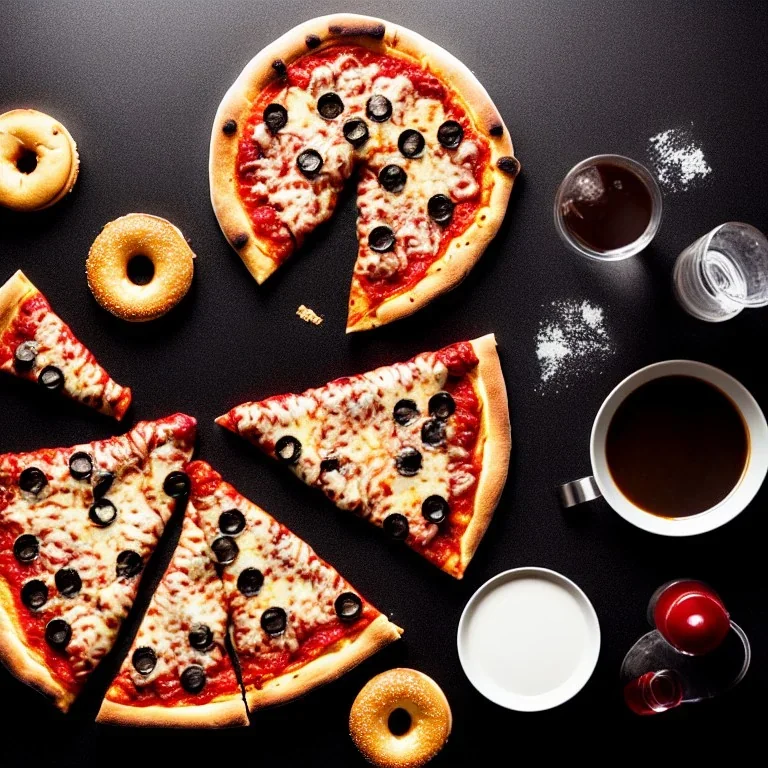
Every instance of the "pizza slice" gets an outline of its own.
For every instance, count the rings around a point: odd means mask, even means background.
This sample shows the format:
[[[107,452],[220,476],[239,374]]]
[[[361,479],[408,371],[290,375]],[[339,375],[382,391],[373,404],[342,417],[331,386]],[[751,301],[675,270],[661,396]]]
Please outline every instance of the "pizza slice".
[[[72,447],[0,456],[0,658],[18,678],[49,696],[61,710],[66,711],[97,664],[112,647],[121,623],[133,604],[144,565],[155,548],[174,507],[174,499],[187,493],[190,482],[182,470],[193,450],[196,422],[192,417],[179,414],[157,421],[140,423],[125,435]]]
[[[145,614],[131,647],[100,708],[97,721],[116,724],[167,727],[222,727],[248,724],[247,712],[233,664],[225,646],[229,603],[193,506],[188,505],[177,547]]]
[[[346,180],[358,172],[358,250],[349,302],[347,332],[375,327],[411,314],[439,294],[455,286],[470,271],[500,226],[519,167],[509,134],[495,105],[470,70],[445,50],[410,30],[379,19],[351,14],[335,14],[302,23],[260,52],[245,68],[219,105],[212,132],[209,171],[212,204],[223,232],[259,284],[266,280],[315,228],[330,217]]]
[[[48,391],[59,391],[69,397],[117,419],[122,419],[131,402],[131,390],[116,383],[98,363],[93,355],[76,337],[71,330],[53,311],[45,297],[19,269],[0,289],[0,370],[35,382]]]
[[[392,539],[401,540],[452,576],[461,578],[490,522],[507,476],[511,443],[507,396],[493,334],[454,344],[438,351],[420,354],[408,362],[388,366],[360,375],[338,379],[320,388],[240,405],[217,419],[217,423],[246,438],[291,469],[302,481],[323,491],[338,507],[353,511],[381,527]]]
[[[367,601],[331,566],[319,558],[307,544],[256,505],[242,496],[205,462],[196,461],[186,466],[192,485],[190,504],[195,508],[213,556],[221,566],[225,591],[230,599],[231,631],[233,645],[238,658],[249,711],[285,702],[338,677],[399,637],[402,631]]]

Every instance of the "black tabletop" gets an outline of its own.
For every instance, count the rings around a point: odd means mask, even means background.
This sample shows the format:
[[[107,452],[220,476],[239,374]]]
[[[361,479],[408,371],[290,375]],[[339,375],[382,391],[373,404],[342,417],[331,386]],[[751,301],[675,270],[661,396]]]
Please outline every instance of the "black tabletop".
[[[603,398],[618,381],[644,364],[679,356],[715,364],[740,379],[766,408],[768,393],[764,372],[768,310],[752,310],[722,325],[697,322],[678,309],[670,290],[671,265],[682,248],[721,221],[742,220],[767,230],[768,8],[764,2],[713,3],[499,0],[492,2],[355,2],[346,8],[387,18],[422,33],[464,61],[484,84],[504,116],[523,167],[501,231],[467,281],[408,320],[363,335],[345,336],[346,295],[356,249],[352,195],[291,262],[259,289],[225,242],[209,204],[207,162],[211,122],[221,97],[249,58],[279,35],[308,17],[346,9],[338,2],[70,1],[4,0],[0,30],[0,111],[30,106],[60,118],[78,142],[83,166],[74,193],[50,210],[30,215],[0,212],[0,282],[21,267],[117,380],[134,388],[130,422],[185,411],[199,418],[199,454],[238,488],[301,536],[406,631],[404,638],[338,681],[288,705],[256,714],[249,730],[222,732],[129,731],[93,724],[94,714],[149,597],[145,589],[113,652],[67,717],[1,669],[2,765],[87,765],[115,754],[134,756],[138,764],[191,764],[208,752],[220,763],[246,759],[274,765],[363,765],[346,732],[350,703],[369,677],[392,666],[412,666],[434,677],[448,695],[455,718],[454,734],[434,765],[487,764],[534,728],[556,733],[567,724],[627,729],[639,741],[665,723],[735,726],[758,704],[768,684],[768,625],[765,621],[765,489],[739,518],[713,533],[687,539],[664,539],[634,529],[599,501],[565,516],[553,491],[556,484],[587,473],[590,423]],[[243,400],[302,389],[487,332],[496,332],[510,399],[514,446],[508,482],[495,518],[464,580],[458,583],[408,551],[389,546],[374,529],[333,506],[212,422],[214,417]],[[459,616],[469,596],[486,580],[504,569],[528,565],[551,567],[576,581],[594,603],[602,628],[602,647],[596,671],[582,693],[558,709],[530,716],[503,710],[476,693],[460,669],[455,640]],[[624,708],[617,676],[622,656],[646,628],[644,607],[655,586],[683,574],[713,583],[753,643],[754,658],[745,682],[724,697],[654,718],[636,718]],[[648,161],[649,138],[669,129],[688,130],[702,148],[712,173],[685,189],[665,192],[662,230],[643,255],[619,264],[596,264],[567,251],[554,232],[551,209],[556,185],[575,161],[609,151]],[[83,265],[91,243],[104,223],[134,210],[164,216],[179,226],[197,254],[193,289],[179,307],[158,322],[132,325],[117,320],[97,306],[86,285]],[[0,452],[72,444],[118,433],[123,429],[79,406],[46,399],[27,383],[4,377],[0,385]],[[614,351],[560,385],[543,387],[535,339],[557,300],[600,306]],[[176,520],[147,576],[158,576],[179,529]],[[321,327],[305,324],[294,315],[302,303],[326,317]]]

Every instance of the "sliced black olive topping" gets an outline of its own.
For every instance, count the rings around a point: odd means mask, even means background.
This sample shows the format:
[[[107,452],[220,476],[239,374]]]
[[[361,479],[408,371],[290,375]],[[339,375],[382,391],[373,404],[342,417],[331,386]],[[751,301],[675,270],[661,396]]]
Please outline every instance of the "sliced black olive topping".
[[[277,59],[272,62],[272,68],[279,77],[285,77],[287,73],[287,67],[282,59]]]
[[[70,457],[69,464],[69,470],[72,477],[79,480],[90,478],[93,468],[93,462],[89,454],[82,452],[76,452]]]
[[[114,473],[107,471],[99,471],[93,478],[94,482],[93,489],[93,493],[94,499],[98,499],[104,496],[111,488],[115,478]]]
[[[449,418],[455,411],[456,406],[453,397],[447,392],[443,391],[437,393],[430,398],[428,405],[429,413],[439,419],[445,420]]]
[[[458,147],[463,138],[463,128],[459,123],[453,120],[447,120],[438,128],[437,137],[440,144],[449,149],[454,149]]]
[[[211,548],[220,564],[225,565],[232,563],[237,557],[239,553],[239,547],[233,538],[229,536],[221,536],[212,541]]]
[[[72,568],[63,568],[55,573],[55,582],[58,593],[65,597],[72,597],[79,593],[82,587],[82,581],[77,571]]]
[[[320,472],[331,472],[338,471],[340,467],[340,460],[335,457],[331,457],[322,460],[320,464]]]
[[[134,652],[132,656],[132,663],[135,670],[144,676],[148,675],[155,669],[157,662],[157,657],[155,651],[150,647],[139,647]]]
[[[422,516],[429,522],[435,524],[440,524],[446,519],[450,511],[449,505],[445,499],[438,495],[431,495],[424,500],[422,504]]]
[[[374,228],[368,235],[368,243],[370,248],[376,252],[387,252],[392,250],[395,245],[395,237],[393,232],[389,227],[381,225]]]
[[[295,464],[298,460],[302,451],[302,446],[300,441],[296,438],[289,435],[285,435],[278,440],[275,445],[275,454],[277,459],[282,462],[288,464]]]
[[[30,340],[17,345],[14,355],[14,360],[15,368],[20,371],[28,371],[33,367],[37,354],[36,344]]]
[[[345,121],[343,128],[343,133],[346,140],[356,148],[363,146],[368,141],[369,135],[368,127],[364,120],[358,118]]]
[[[24,563],[29,563],[33,561],[38,557],[39,551],[39,541],[34,535],[28,534],[23,534],[15,540],[13,547],[14,555],[19,562]]]
[[[409,524],[407,519],[404,515],[397,513],[391,513],[383,520],[383,528],[386,534],[392,539],[400,541],[407,539],[409,532]]]
[[[392,116],[392,104],[386,97],[380,94],[375,94],[368,99],[366,106],[366,113],[369,118],[376,122],[385,122]]]
[[[225,511],[220,514],[218,523],[220,531],[224,534],[229,535],[234,535],[238,534],[245,528],[246,522],[244,515],[238,510],[233,508]]]
[[[412,447],[406,447],[400,452],[396,458],[396,466],[398,473],[404,476],[413,476],[417,474],[421,468],[422,464],[422,457],[419,451]]]
[[[70,641],[72,633],[70,626],[64,619],[53,619],[46,625],[45,632],[45,638],[48,645],[55,649],[60,650],[66,647]]]
[[[453,202],[447,195],[441,194],[436,194],[429,199],[427,208],[429,216],[438,224],[445,225],[451,221],[455,206]]]
[[[37,496],[44,488],[49,483],[44,473],[38,467],[28,467],[21,472],[19,478],[19,486],[22,490]]]
[[[497,167],[504,172],[514,176],[518,174],[520,169],[520,162],[514,157],[510,156],[500,157],[497,163]]]
[[[503,125],[499,123],[492,125],[489,131],[490,135],[496,137],[503,135]]]
[[[393,418],[397,424],[404,426],[410,423],[419,416],[419,411],[415,401],[408,399],[400,399],[395,405],[393,411]]]
[[[198,665],[191,665],[182,672],[180,679],[181,684],[185,691],[192,694],[199,693],[205,687],[206,681],[206,675],[202,666]]]
[[[140,555],[136,552],[131,550],[124,550],[117,555],[116,568],[117,577],[131,578],[139,574],[143,567],[143,562]]]
[[[43,368],[38,377],[38,383],[47,390],[52,391],[58,391],[64,386],[64,375],[60,369],[54,366],[50,365]]]
[[[347,621],[351,622],[357,620],[360,616],[362,612],[362,601],[357,594],[350,592],[344,592],[336,598],[334,605],[335,611],[338,617],[343,621]]]
[[[225,135],[231,136],[236,132],[237,128],[237,122],[233,119],[228,119],[223,123],[222,129]]]
[[[263,585],[264,577],[261,571],[254,567],[244,568],[238,577],[237,586],[240,592],[246,597],[251,597],[257,595],[260,591]]]
[[[398,140],[398,148],[402,155],[408,158],[414,158],[420,155],[424,149],[425,145],[425,140],[423,136],[419,131],[412,129],[407,129],[400,133]]]
[[[407,174],[401,167],[394,164],[386,165],[379,173],[378,178],[379,183],[387,192],[398,193],[402,191],[407,181]]]
[[[109,499],[103,498],[95,500],[89,509],[89,519],[96,525],[100,527],[106,527],[112,524],[115,520],[118,514],[116,506]]]
[[[273,135],[278,133],[287,123],[288,117],[288,113],[285,107],[276,103],[271,103],[264,109],[263,116],[264,122],[268,129]]]
[[[239,233],[233,237],[231,242],[234,247],[239,250],[239,249],[243,248],[248,241],[248,235],[245,233]]]
[[[296,162],[298,167],[303,175],[308,178],[312,178],[318,174],[322,167],[324,161],[321,155],[315,149],[307,149],[298,154]]]
[[[189,477],[185,472],[179,471],[173,471],[167,475],[164,481],[163,488],[164,492],[173,498],[182,498],[188,496],[191,486],[191,482]]]
[[[340,97],[335,92],[329,92],[320,96],[317,103],[317,107],[318,111],[323,118],[327,120],[331,120],[337,118],[344,110],[344,104]]]
[[[446,434],[446,429],[445,422],[437,418],[429,420],[423,424],[421,432],[422,441],[426,444],[434,447],[441,445],[445,442]]]
[[[42,607],[48,601],[48,587],[40,580],[34,579],[25,583],[21,590],[21,599],[23,604],[32,610],[36,610]]]
[[[188,639],[191,647],[199,651],[206,651],[213,645],[213,634],[211,628],[204,624],[195,624],[188,634]]]
[[[314,34],[310,34],[306,36],[305,41],[306,44],[309,49],[313,49],[317,47],[322,43],[320,37]]]
[[[262,615],[261,620],[261,626],[264,631],[271,636],[276,636],[281,634],[285,631],[287,624],[287,614],[282,608],[276,607],[265,609]]]

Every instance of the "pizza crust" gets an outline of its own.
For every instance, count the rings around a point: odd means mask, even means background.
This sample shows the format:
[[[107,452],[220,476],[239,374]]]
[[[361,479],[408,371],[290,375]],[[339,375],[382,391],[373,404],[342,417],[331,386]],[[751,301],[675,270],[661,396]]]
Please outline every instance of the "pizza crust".
[[[239,692],[232,696],[200,705],[167,707],[159,706],[133,706],[117,703],[104,698],[95,721],[114,725],[177,728],[220,728],[240,726],[247,726],[249,722],[245,705]]]
[[[17,270],[0,288],[0,337],[4,334],[17,315],[20,306],[24,301],[37,292],[36,288],[26,277],[21,270]]]

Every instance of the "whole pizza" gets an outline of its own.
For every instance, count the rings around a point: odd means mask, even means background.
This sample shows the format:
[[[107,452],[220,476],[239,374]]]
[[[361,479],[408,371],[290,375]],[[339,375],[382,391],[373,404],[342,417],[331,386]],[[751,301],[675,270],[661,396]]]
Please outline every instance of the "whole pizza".
[[[417,34],[392,23],[364,16],[340,14],[314,19],[292,29],[253,58],[221,101],[213,126],[210,156],[210,184],[213,207],[224,234],[259,284],[265,280],[332,214],[347,179],[356,176],[358,254],[352,277],[347,332],[373,328],[407,316],[459,282],[467,275],[499,228],[519,166],[507,128],[486,91],[466,66],[440,47]]]

